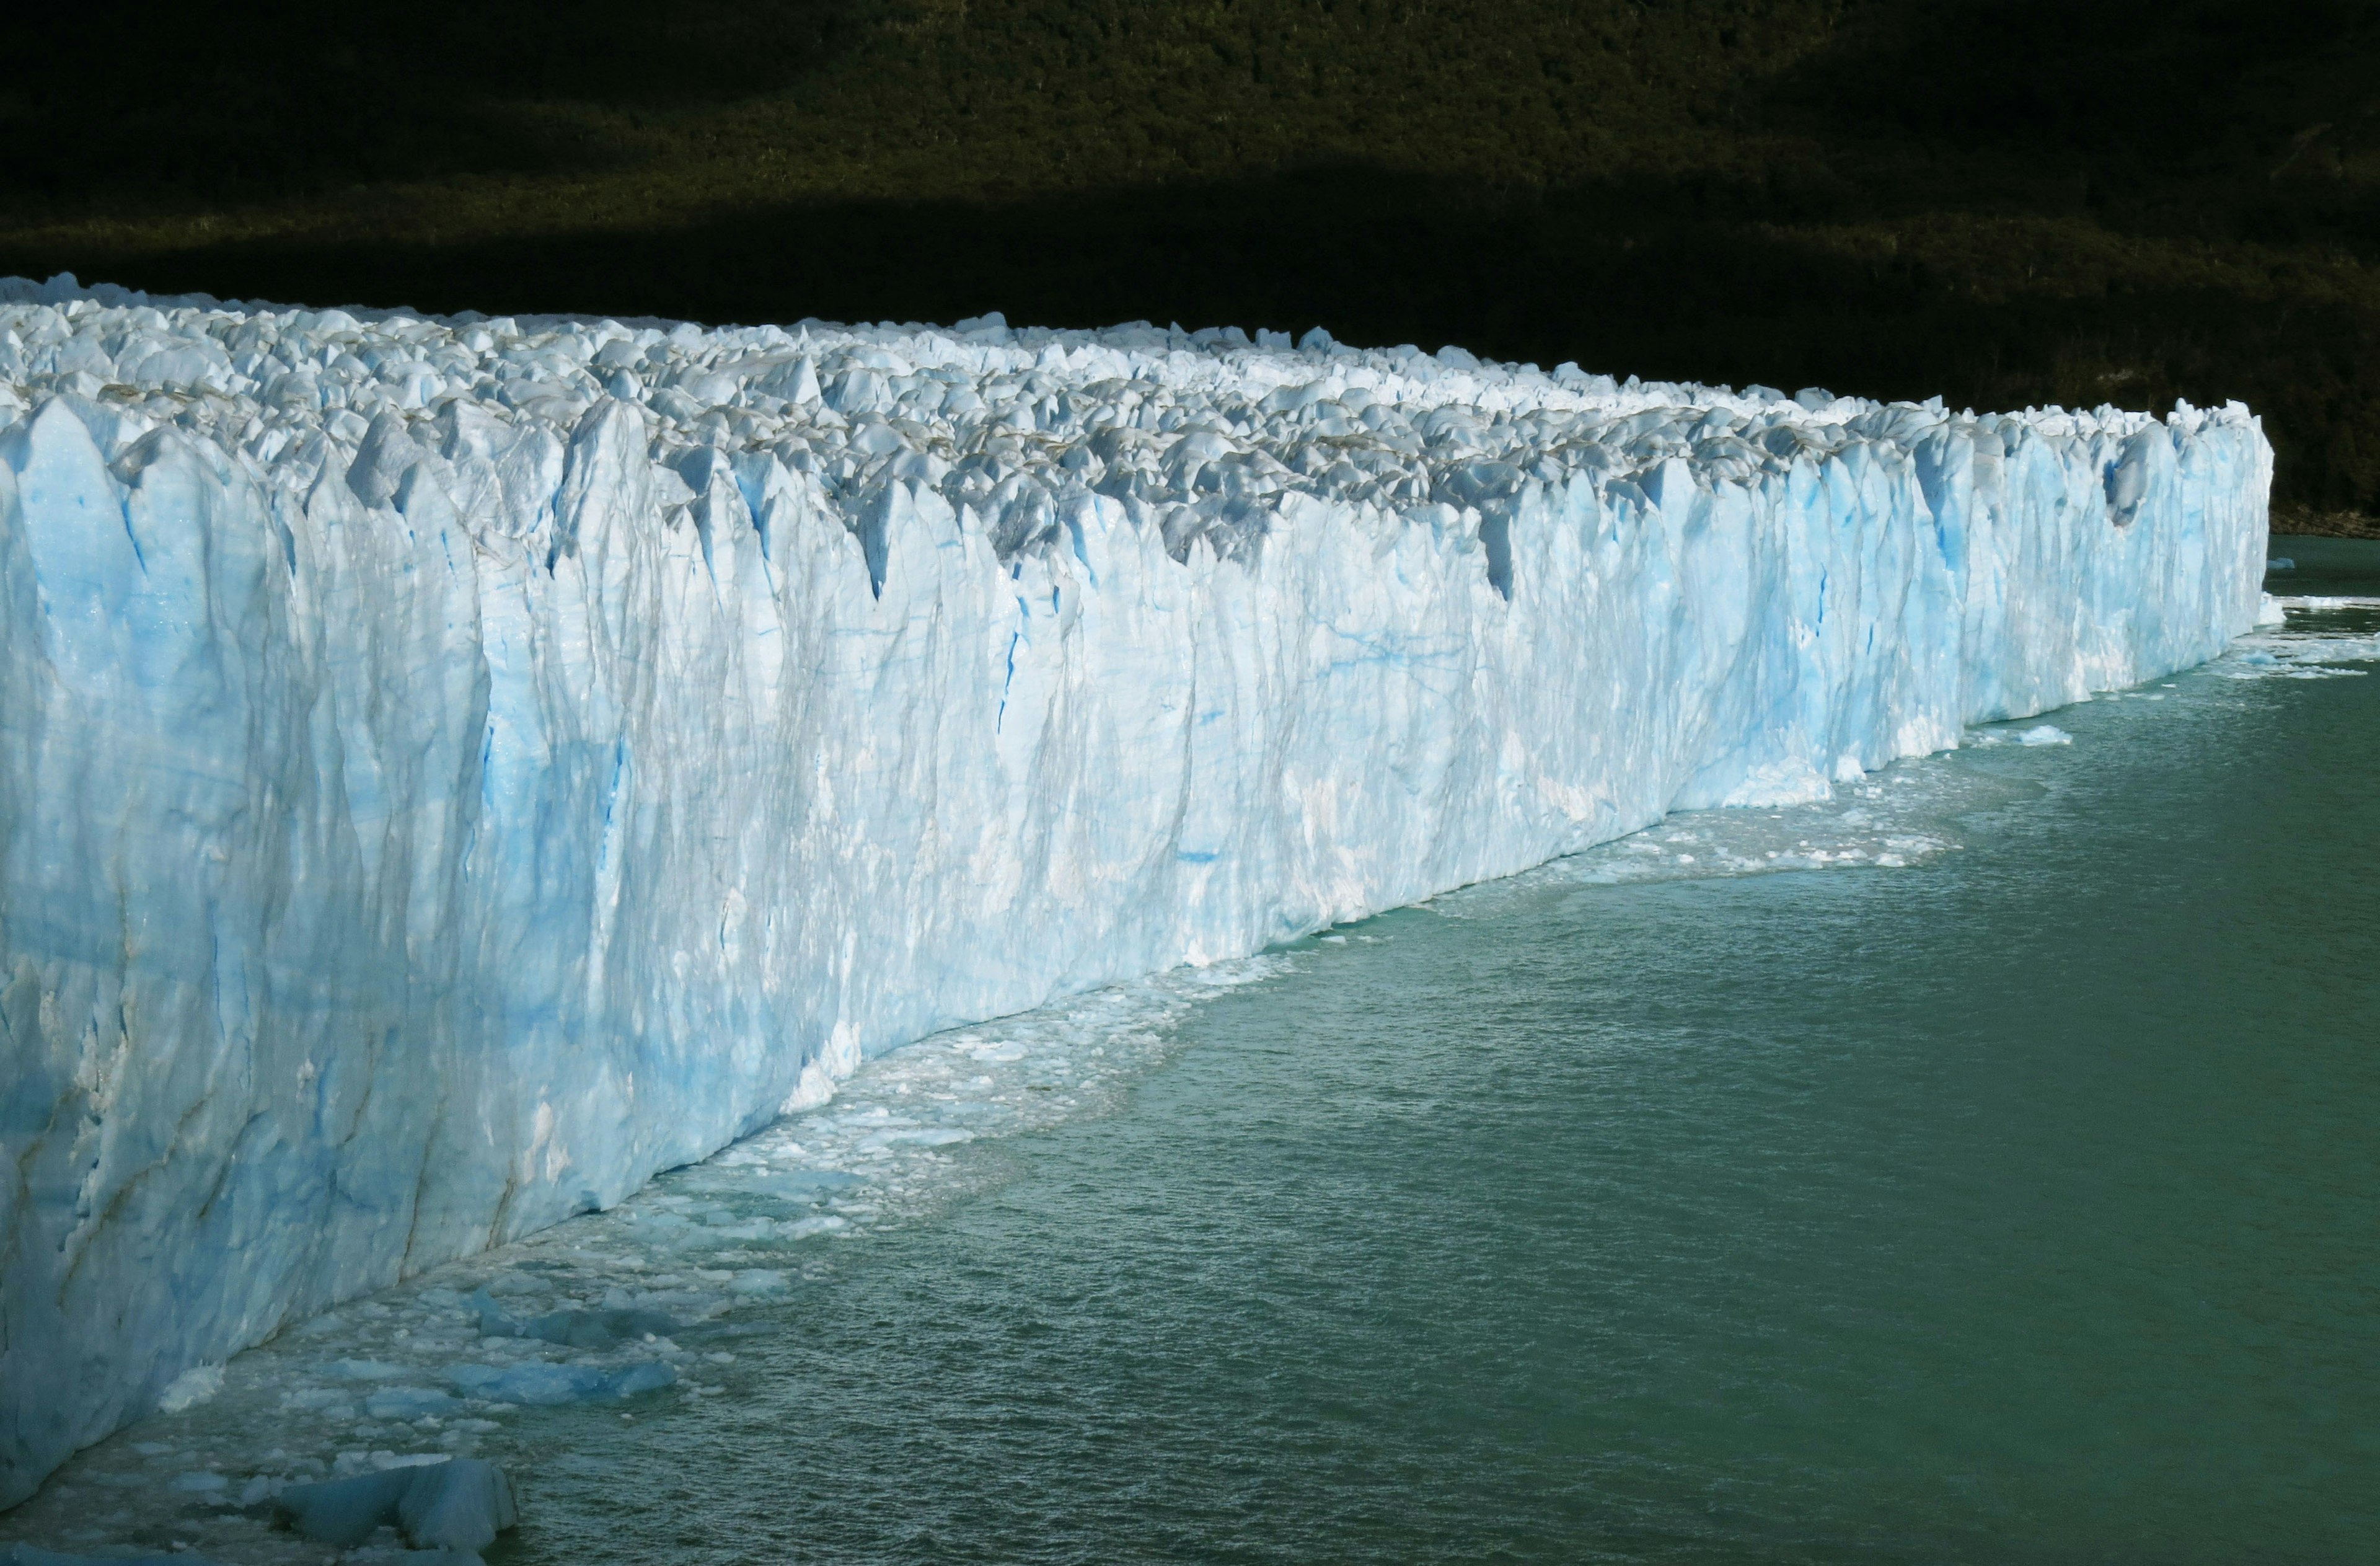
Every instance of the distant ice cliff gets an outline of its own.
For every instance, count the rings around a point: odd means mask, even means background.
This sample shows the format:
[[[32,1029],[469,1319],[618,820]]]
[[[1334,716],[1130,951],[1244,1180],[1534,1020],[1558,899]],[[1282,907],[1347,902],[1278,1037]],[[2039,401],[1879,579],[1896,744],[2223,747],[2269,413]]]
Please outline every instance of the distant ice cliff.
[[[181,1374],[397,1275],[607,1203],[809,1100],[870,1051],[1108,980],[1222,957],[1611,839],[1681,807],[1806,798],[1897,757],[1951,746],[1967,722],[2034,712],[2207,659],[2257,619],[2270,451],[2246,409],[1993,415],[1632,382],[1231,331],[677,327],[351,314],[148,298],[61,281],[0,284],[0,1502],[21,1499],[65,1455],[151,1407]]]

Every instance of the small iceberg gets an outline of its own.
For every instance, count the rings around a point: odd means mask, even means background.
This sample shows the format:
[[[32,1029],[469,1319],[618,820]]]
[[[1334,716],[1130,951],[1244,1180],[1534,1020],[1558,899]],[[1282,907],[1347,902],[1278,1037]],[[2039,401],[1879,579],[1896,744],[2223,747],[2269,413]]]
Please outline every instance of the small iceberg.
[[[517,1524],[517,1511],[508,1481],[501,1468],[486,1461],[459,1458],[288,1488],[273,1502],[277,1520],[304,1536],[347,1549],[363,1545],[382,1527],[394,1527],[416,1550],[448,1551],[475,1560],[501,1533]],[[171,1557],[177,1566],[192,1558]]]

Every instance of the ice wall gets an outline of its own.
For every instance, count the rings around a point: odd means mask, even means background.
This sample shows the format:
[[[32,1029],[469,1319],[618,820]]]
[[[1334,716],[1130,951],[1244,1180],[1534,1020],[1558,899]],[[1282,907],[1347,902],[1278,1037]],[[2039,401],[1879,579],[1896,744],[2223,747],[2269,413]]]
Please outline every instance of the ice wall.
[[[1808,797],[1895,757],[1952,746],[1969,721],[2032,712],[2206,659],[2256,618],[2270,452],[2247,410],[1998,416],[1609,379],[1231,332],[801,327],[747,330],[322,312],[161,300],[60,282],[0,285],[0,1499],[20,1499],[65,1454],[149,1408],[172,1378],[357,1292],[621,1196],[810,1099],[868,1051],[1128,975],[1218,958],[1585,847],[1685,806]]]

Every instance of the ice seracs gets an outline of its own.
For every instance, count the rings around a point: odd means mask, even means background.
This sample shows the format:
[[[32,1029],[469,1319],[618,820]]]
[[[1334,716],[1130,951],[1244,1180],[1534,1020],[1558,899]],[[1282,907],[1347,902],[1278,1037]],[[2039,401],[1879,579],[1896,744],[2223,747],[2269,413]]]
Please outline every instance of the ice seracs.
[[[1657,384],[1232,331],[754,327],[421,317],[162,299],[61,281],[0,285],[0,1017],[10,1181],[0,1193],[0,1504],[207,1364],[344,1297],[595,1205],[824,1095],[867,1052],[1105,981],[1220,957],[1610,839],[1682,806],[1811,798],[1895,757],[1951,746],[1968,721],[2028,714],[2208,658],[2256,620],[2270,453],[2247,410],[1999,414]]]

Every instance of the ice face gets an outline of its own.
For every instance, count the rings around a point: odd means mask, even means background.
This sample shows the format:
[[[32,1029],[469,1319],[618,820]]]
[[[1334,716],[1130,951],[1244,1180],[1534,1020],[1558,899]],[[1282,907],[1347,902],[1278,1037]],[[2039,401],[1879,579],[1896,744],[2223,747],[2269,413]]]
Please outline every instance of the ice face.
[[[2258,620],[2271,454],[2246,409],[1988,415],[1609,379],[1219,332],[799,327],[420,318],[152,298],[60,281],[0,286],[0,1127],[15,1178],[0,1195],[0,1503],[210,1364],[345,1297],[598,1206],[827,1093],[867,1053],[1128,976],[1216,960],[1617,837],[1681,807],[1814,799],[1893,758],[1952,746],[1966,722],[2025,715],[2205,660]]]

